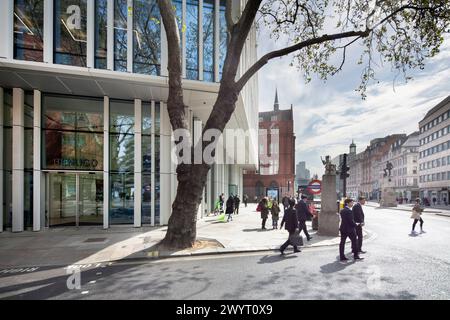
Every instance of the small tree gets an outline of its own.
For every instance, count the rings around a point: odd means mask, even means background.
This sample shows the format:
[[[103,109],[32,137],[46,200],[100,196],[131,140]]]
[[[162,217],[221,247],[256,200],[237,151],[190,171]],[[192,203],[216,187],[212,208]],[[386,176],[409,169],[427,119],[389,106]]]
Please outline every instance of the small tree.
[[[294,54],[293,63],[301,69],[307,82],[314,73],[324,80],[340,71],[346,61],[346,48],[357,43],[363,46],[364,50],[358,62],[363,65],[361,83],[358,89],[364,98],[367,84],[374,79],[373,57],[376,52],[381,60],[391,64],[392,68],[399,71],[408,79],[407,70],[413,68],[423,68],[425,59],[436,55],[444,39],[444,34],[449,33],[450,3],[446,0],[265,0],[249,0],[239,17],[233,17],[231,9],[232,0],[227,0],[226,16],[229,39],[219,91],[210,115],[203,130],[218,129],[221,133],[235,110],[235,104],[241,91],[250,78],[272,59]],[[177,167],[178,188],[169,221],[167,233],[162,243],[167,246],[184,248],[192,246],[196,237],[196,215],[201,199],[210,165],[206,163],[198,164],[179,163]],[[171,0],[157,0],[167,37],[168,49],[169,92],[167,106],[172,129],[188,129],[188,124],[183,100],[182,77],[182,68],[179,29]],[[263,24],[276,40],[281,36],[288,39],[292,44],[281,49],[267,53],[257,60],[239,79],[237,73],[243,47],[251,28],[257,22]],[[341,54],[342,59],[336,66],[331,62],[335,54]]]

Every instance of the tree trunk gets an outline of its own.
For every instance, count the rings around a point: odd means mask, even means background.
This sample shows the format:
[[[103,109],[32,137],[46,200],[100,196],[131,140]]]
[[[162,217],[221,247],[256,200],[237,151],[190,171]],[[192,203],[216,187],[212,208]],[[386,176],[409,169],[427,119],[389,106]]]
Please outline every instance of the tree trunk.
[[[207,164],[179,164],[177,167],[177,174],[178,184],[176,197],[172,207],[172,213],[169,219],[168,228],[166,235],[162,242],[163,245],[172,248],[185,248],[192,247],[196,239],[196,218],[199,205],[202,199],[204,186],[205,186],[208,172],[210,168]]]

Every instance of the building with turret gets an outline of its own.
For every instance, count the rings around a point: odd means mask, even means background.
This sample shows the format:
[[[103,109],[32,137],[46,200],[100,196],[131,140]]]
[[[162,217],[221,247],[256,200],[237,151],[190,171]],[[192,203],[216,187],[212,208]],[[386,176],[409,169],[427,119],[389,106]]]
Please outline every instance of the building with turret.
[[[280,110],[280,107],[277,90],[276,89],[273,110],[259,113],[259,170],[255,171],[244,171],[243,183],[244,187],[244,194],[248,195],[250,200],[259,199],[264,196],[270,196],[282,198],[284,194],[295,195],[295,140],[293,114],[293,105],[288,109]]]

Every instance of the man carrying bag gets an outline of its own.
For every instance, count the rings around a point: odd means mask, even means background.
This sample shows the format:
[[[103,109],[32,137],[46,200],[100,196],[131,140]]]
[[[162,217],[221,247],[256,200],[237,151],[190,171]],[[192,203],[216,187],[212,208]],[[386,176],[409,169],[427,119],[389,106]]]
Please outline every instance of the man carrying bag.
[[[302,239],[300,235],[299,225],[295,209],[294,210],[295,202],[292,198],[289,201],[289,208],[285,212],[280,227],[281,229],[285,223],[285,228],[289,233],[289,237],[287,241],[280,247],[281,254],[284,254],[284,250],[291,244],[294,248],[294,252],[302,252],[298,249],[298,245],[302,245]]]

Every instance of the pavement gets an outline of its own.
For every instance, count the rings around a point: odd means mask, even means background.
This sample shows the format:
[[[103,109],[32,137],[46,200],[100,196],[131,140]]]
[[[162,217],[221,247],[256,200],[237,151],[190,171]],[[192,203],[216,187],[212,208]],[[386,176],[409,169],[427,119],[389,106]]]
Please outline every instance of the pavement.
[[[423,213],[426,213],[450,217],[450,206],[438,205],[435,206],[425,207]],[[382,209],[396,210],[405,211],[411,212],[413,205],[414,204],[398,204],[397,207],[382,208],[380,207],[378,202],[376,202],[370,201],[372,202],[367,202],[366,205],[372,207]]]
[[[227,222],[220,222],[217,216],[208,216],[197,222],[197,240],[203,240],[208,246],[175,251],[158,251],[157,244],[164,238],[168,226],[158,227],[147,227],[135,228],[127,226],[115,226],[109,229],[103,229],[99,227],[86,227],[74,228],[70,227],[52,228],[39,232],[28,231],[20,233],[4,232],[0,234],[0,268],[66,265],[91,265],[116,261],[139,259],[148,259],[234,253],[239,253],[278,250],[288,237],[286,230],[275,229],[271,228],[272,221],[270,215],[266,225],[267,230],[261,230],[261,222],[260,213],[255,211],[257,205],[249,204],[247,208],[241,206],[239,215],[233,215],[233,221]],[[340,238],[320,236],[311,227],[311,222],[307,222],[308,231],[313,238],[310,242],[304,236],[304,248],[335,246],[339,244]],[[365,232],[365,238],[370,237],[370,232]]]

